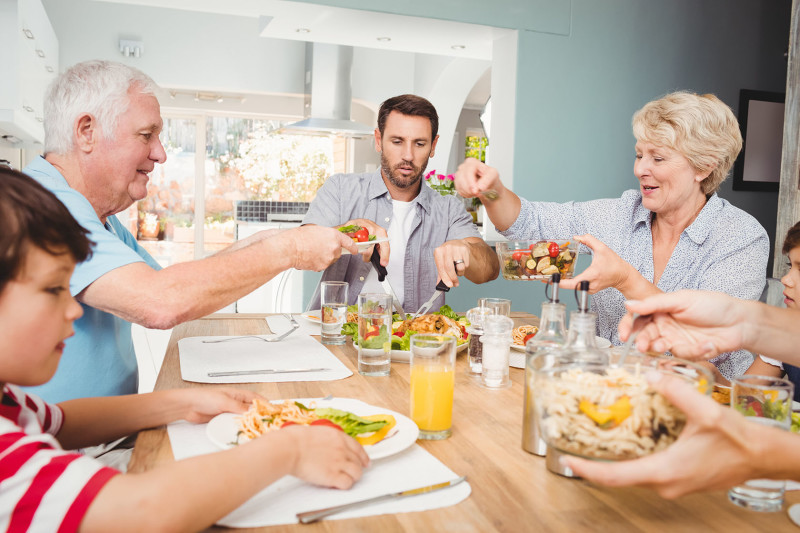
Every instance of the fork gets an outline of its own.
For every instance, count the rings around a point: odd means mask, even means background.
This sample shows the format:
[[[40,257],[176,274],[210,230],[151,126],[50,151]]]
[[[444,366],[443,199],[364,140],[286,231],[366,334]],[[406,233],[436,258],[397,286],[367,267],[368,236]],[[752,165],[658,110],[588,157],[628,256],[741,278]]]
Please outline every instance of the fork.
[[[289,319],[291,323],[291,329],[276,337],[267,337],[256,335],[248,335],[212,340],[203,340],[202,343],[218,343],[237,340],[254,338],[266,342],[278,342],[285,338],[297,329],[299,328],[299,324],[291,315],[283,314],[283,316]]]

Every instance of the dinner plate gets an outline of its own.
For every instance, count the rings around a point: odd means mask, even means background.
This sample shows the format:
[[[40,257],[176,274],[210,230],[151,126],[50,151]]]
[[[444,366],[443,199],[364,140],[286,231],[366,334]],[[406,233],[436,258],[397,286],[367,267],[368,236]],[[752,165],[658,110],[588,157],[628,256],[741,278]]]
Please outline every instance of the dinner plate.
[[[355,399],[343,398],[321,399],[305,398],[296,400],[310,407],[312,403],[317,407],[330,407],[347,411],[362,416],[378,414],[389,414],[395,417],[396,425],[383,440],[373,445],[363,446],[370,459],[379,459],[399,453],[415,443],[419,434],[419,430],[416,424],[406,416],[390,410],[370,405]],[[206,432],[209,439],[217,446],[223,449],[228,449],[237,445],[237,435],[239,431],[238,418],[242,415],[231,413],[223,413],[213,418],[207,425]],[[285,400],[277,400],[272,403],[280,403]]]
[[[307,311],[301,314],[302,318],[312,323],[317,324],[321,324],[321,310],[310,310],[312,311]]]
[[[389,241],[388,237],[381,237],[371,241],[358,242],[354,242],[358,252],[360,253],[366,250],[371,246],[377,244],[383,243]],[[346,255],[351,253],[349,251],[343,248],[342,251],[342,255]]]
[[[596,336],[596,344],[599,349],[605,349],[611,347],[611,342],[603,337]],[[511,347],[512,349],[517,351],[524,352],[526,347],[511,343]]]
[[[406,351],[400,350],[392,350],[391,355],[391,361],[394,362],[410,363],[411,352],[407,350]],[[466,342],[462,344],[457,346],[457,354],[463,351],[467,348],[469,343]]]

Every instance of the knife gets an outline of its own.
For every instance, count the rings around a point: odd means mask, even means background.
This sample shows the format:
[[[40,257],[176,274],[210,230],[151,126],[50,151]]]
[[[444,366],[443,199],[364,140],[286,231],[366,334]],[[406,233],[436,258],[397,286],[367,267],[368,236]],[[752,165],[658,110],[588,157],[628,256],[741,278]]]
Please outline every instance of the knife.
[[[387,278],[387,271],[385,267],[380,264],[380,255],[377,247],[373,249],[373,251],[370,260],[376,271],[378,276],[378,280],[386,293],[392,296],[394,310],[401,316],[401,320],[406,320],[406,314]]]
[[[450,481],[431,485],[423,487],[379,496],[328,508],[298,513],[297,517],[300,522],[304,524],[311,523],[336,513],[366,505],[384,501],[400,499],[408,497],[427,493],[454,486],[466,480],[466,475]]]
[[[269,374],[290,373],[313,372],[329,371],[329,368],[298,368],[296,369],[273,369],[251,370],[236,371],[216,372],[208,372],[208,377],[217,377],[234,376],[258,374]]]

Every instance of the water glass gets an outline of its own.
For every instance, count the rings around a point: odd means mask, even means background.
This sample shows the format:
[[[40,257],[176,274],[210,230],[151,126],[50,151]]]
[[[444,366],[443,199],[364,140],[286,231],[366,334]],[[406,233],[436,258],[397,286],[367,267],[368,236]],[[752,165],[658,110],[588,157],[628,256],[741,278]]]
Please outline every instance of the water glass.
[[[419,439],[441,440],[451,436],[455,374],[456,340],[453,336],[441,335],[415,334],[411,336],[410,385],[410,405],[411,419],[419,426]]]
[[[511,311],[511,300],[499,298],[478,298],[478,307],[482,307],[492,309],[496,315],[509,316]]]
[[[486,307],[477,307],[467,311],[466,316],[470,324],[467,329],[467,333],[469,334],[468,345],[469,370],[471,374],[480,375],[482,371],[482,354],[483,346],[480,340],[483,334],[483,328],[484,322],[488,316],[494,315],[494,310]]]
[[[360,374],[367,376],[388,376],[390,372],[392,323],[392,295],[380,293],[361,293],[358,298],[358,370]]]
[[[342,328],[346,320],[349,283],[341,281],[322,281],[321,286],[321,343],[331,345],[341,345],[345,343],[345,335],[342,334]]]
[[[480,340],[483,346],[482,355],[482,363],[481,384],[485,387],[494,389],[510,387],[509,366],[510,348],[512,341],[512,333],[514,326],[513,320],[507,316],[497,315],[489,315],[483,323],[484,334]]]
[[[750,420],[761,424],[780,428],[789,431],[791,424],[791,417],[794,386],[789,380],[779,378],[751,375],[745,375],[732,380],[730,405]],[[758,479],[748,481],[729,490],[728,499],[735,504],[755,511],[772,512],[782,510],[785,487],[785,480]]]

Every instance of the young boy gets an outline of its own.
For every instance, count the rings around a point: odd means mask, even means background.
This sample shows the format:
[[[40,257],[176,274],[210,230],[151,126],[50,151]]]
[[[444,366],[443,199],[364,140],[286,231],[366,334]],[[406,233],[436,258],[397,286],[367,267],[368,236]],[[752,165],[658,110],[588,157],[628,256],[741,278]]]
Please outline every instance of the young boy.
[[[104,531],[199,530],[212,524],[269,484],[288,473],[320,485],[349,489],[369,461],[362,447],[353,439],[330,427],[293,426],[261,437],[234,449],[169,464],[141,474],[122,474],[88,457],[64,450],[99,444],[147,428],[182,419],[197,423],[205,422],[222,411],[244,412],[255,394],[239,389],[183,389],[142,395],[78,399],[52,406],[18,388],[46,383],[55,373],[66,339],[73,334],[72,324],[83,312],[68,290],[73,267],[92,253],[86,233],[54,195],[23,174],[0,167],[0,382],[0,529],[11,531]]]

